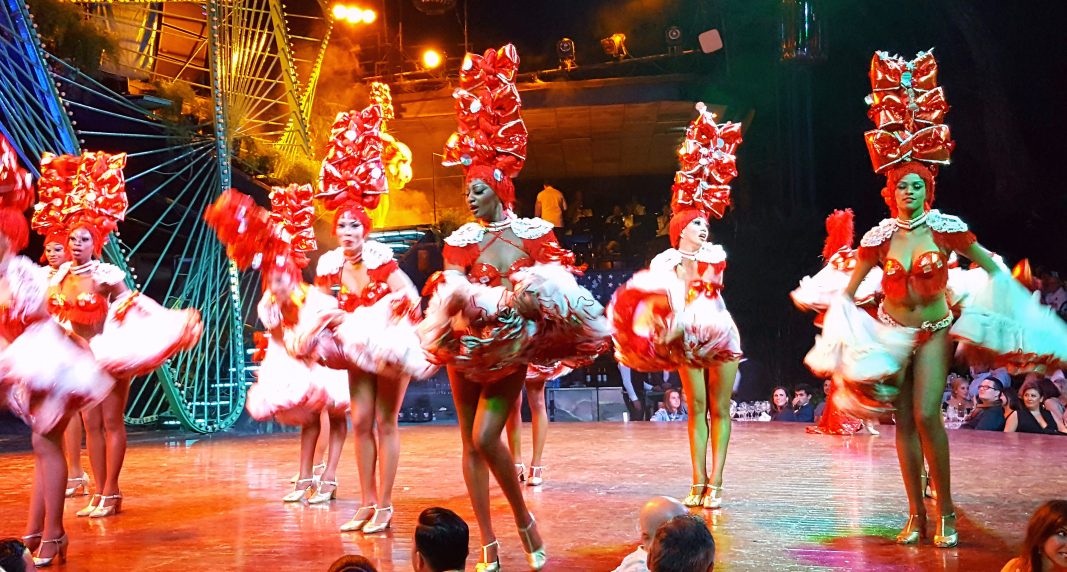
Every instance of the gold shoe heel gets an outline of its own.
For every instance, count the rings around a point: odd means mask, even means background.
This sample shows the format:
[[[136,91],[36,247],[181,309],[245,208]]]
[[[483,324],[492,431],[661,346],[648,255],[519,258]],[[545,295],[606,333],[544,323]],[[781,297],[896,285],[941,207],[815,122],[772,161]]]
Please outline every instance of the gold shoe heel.
[[[954,512],[939,517],[938,527],[935,531],[933,541],[934,545],[940,548],[949,548],[954,547],[958,544],[959,536],[956,527],[956,516]],[[946,521],[951,519],[951,526],[947,525]],[[946,534],[946,528],[952,531]]]
[[[374,514],[376,508],[375,504],[370,506],[359,507],[352,519],[340,527],[340,532],[352,532],[361,530],[370,521]],[[361,514],[366,516],[361,517]]]
[[[683,499],[682,504],[687,507],[696,507],[701,506],[707,485],[705,484],[693,484],[691,486],[690,493]]]
[[[102,498],[100,494],[95,494],[91,496],[89,505],[82,509],[76,512],[76,517],[89,517],[94,511],[98,505],[102,503]]]
[[[703,508],[708,509],[718,509],[722,507],[723,486],[719,486],[709,485],[708,488],[709,492],[705,496],[703,500]]]
[[[393,515],[393,506],[382,508],[376,508],[373,516],[370,521],[366,523],[362,529],[363,534],[373,534],[378,533],[390,528]],[[388,517],[384,523],[378,521],[378,513],[388,513]]]
[[[37,552],[39,555],[45,546],[50,543],[56,544],[56,553],[49,557],[34,556],[33,560],[36,567],[41,568],[50,566],[54,563],[65,563],[67,560],[67,550],[69,543],[66,534],[57,539],[43,540]]]
[[[896,536],[895,543],[903,545],[917,544],[925,534],[926,526],[926,519],[925,515],[914,515],[909,515],[904,529]]]

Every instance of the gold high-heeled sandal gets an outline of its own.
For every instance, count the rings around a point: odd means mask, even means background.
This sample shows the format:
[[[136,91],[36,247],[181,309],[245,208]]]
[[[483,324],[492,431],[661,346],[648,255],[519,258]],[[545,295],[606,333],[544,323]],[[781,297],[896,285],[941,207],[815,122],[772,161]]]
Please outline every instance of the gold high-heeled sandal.
[[[121,494],[109,495],[101,496],[101,503],[89,515],[90,518],[103,518],[118,514],[121,510],[122,500],[123,498]],[[113,503],[104,505],[109,500],[115,501]]]
[[[296,484],[294,490],[283,496],[283,502],[289,503],[301,501],[315,485],[315,480],[311,478],[299,479]],[[308,484],[302,486],[303,482]]]
[[[39,568],[50,566],[54,562],[59,563],[63,563],[67,561],[67,550],[69,543],[66,533],[58,539],[43,540],[37,551],[37,555],[33,557],[34,565]],[[46,545],[51,543],[56,545],[56,553],[48,557],[41,557],[40,554]]]
[[[691,486],[690,493],[683,499],[682,504],[687,507],[696,507],[701,506],[707,485],[705,484],[693,484]]]
[[[83,496],[88,495],[89,478],[87,474],[83,473],[81,476],[67,479],[67,486],[65,490],[65,497],[70,498],[76,496]],[[73,482],[74,486],[70,486]]]
[[[909,516],[905,526],[896,537],[895,543],[903,545],[917,544],[926,533],[926,514],[921,515],[913,514]]]
[[[541,547],[531,552],[526,548],[533,542],[530,536],[530,530],[536,525],[536,521],[531,513],[529,525],[523,528],[518,528],[524,538],[523,549],[530,569],[534,571],[539,571],[544,567],[547,562],[546,547],[543,538]]]
[[[338,486],[337,481],[327,481],[321,480],[316,483],[315,492],[308,500],[308,504],[318,504],[328,502],[336,498],[336,493]],[[321,488],[326,487],[332,487],[329,491],[324,492]]]
[[[531,466],[529,475],[526,481],[527,486],[534,486],[534,487],[543,485],[544,480],[543,476],[544,472],[544,466]]]
[[[703,499],[703,508],[708,509],[718,509],[722,507],[723,486],[707,485],[707,493]]]
[[[360,531],[373,517],[376,509],[376,504],[359,508],[351,520],[341,526],[339,531],[346,532]],[[366,514],[361,519],[360,514]]]
[[[382,508],[376,508],[373,516],[370,521],[366,523],[362,530],[363,534],[373,534],[384,531],[390,527],[393,516],[393,506]],[[384,523],[378,522],[378,514],[386,512],[387,511],[389,516]]]
[[[102,495],[98,494],[92,494],[89,505],[75,513],[77,517],[87,517],[91,515],[98,505],[102,503]]]
[[[940,548],[948,548],[955,547],[958,543],[959,536],[956,527],[956,514],[953,512],[946,515],[940,516],[933,540],[934,545]],[[952,521],[950,533],[946,534],[946,522],[949,518]]]
[[[490,548],[494,548],[497,552],[499,548],[498,542],[495,540],[487,545],[483,545],[481,548],[481,561],[476,564],[476,572],[499,572],[500,570],[499,555],[490,563],[488,553]]]

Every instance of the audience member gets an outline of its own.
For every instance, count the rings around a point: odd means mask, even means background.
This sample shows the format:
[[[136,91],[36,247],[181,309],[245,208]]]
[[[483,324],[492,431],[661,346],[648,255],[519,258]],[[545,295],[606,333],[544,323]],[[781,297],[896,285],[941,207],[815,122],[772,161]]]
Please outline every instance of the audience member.
[[[1030,518],[1020,556],[1011,560],[1002,568],[1001,572],[1061,572],[1067,569],[1067,500],[1051,500],[1040,506]]]
[[[772,393],[771,407],[770,414],[772,421],[795,421],[793,411],[789,404],[788,390],[782,386],[776,386]]]
[[[795,418],[791,421],[810,423],[814,423],[814,408],[811,402],[813,391],[809,385],[805,384],[798,384],[794,390],[794,397],[792,401],[793,414]]]
[[[816,424],[820,423],[821,418],[826,407],[826,404],[829,399],[832,388],[832,380],[827,379],[823,381],[822,390],[823,394],[821,400],[815,405],[814,412],[815,422]]]
[[[1052,382],[1060,392],[1059,401],[1059,409],[1062,411],[1061,418],[1067,426],[1067,379],[1064,378],[1062,371],[1057,370],[1052,377]]]
[[[451,510],[439,507],[432,507],[424,510],[419,516],[414,535],[414,543],[412,549],[412,566],[415,572],[444,572],[463,571],[469,552],[469,529],[464,520]]]
[[[1041,299],[1043,303],[1049,306],[1055,311],[1062,314],[1067,310],[1067,290],[1065,290],[1064,285],[1057,272],[1051,272],[1041,280],[1041,286],[1042,294]]]
[[[327,572],[377,572],[377,569],[369,559],[361,555],[344,555],[332,563]]]
[[[994,377],[988,377],[983,380],[979,386],[978,401],[976,406],[968,415],[961,425],[961,429],[970,429],[996,431],[1003,431],[1005,426],[1005,402],[1004,389],[999,380]]]
[[[1051,434],[1067,434],[1067,430],[1062,419],[1057,419],[1047,410],[1042,405],[1041,394],[1037,382],[1031,379],[1024,382],[1018,393],[1021,402],[1020,406],[1007,417],[1004,432],[1015,432]]]
[[[1063,420],[1064,414],[1064,408],[1063,395],[1060,389],[1051,379],[1045,378],[1041,378],[1037,380],[1038,388],[1041,395],[1042,403],[1043,407],[1049,411],[1055,419]]]
[[[688,418],[686,410],[682,408],[682,401],[680,393],[677,389],[671,388],[664,393],[664,401],[662,407],[654,413],[650,421],[668,422],[675,421],[687,421]]]
[[[990,369],[988,368],[972,368],[972,379],[969,390],[969,397],[976,398],[978,394],[978,388],[982,381],[990,377],[994,377],[1000,382],[1001,386],[1006,392],[1010,390],[1011,386],[1011,377],[1005,368]]]
[[[648,500],[641,509],[639,516],[639,526],[641,538],[641,543],[632,553],[626,556],[614,572],[648,572],[648,554],[652,541],[660,527],[666,522],[676,517],[688,514],[687,508],[674,498],[663,496],[658,496]]]
[[[551,185],[545,184],[542,191],[537,194],[535,205],[535,216],[543,219],[553,224],[557,237],[562,237],[564,224],[564,215],[567,210],[567,203],[562,193]]]
[[[663,524],[656,533],[649,551],[648,564],[650,572],[711,572],[714,567],[714,559],[715,545],[714,540],[703,519],[694,515],[686,514],[672,519]]]
[[[34,564],[31,552],[21,540],[14,538],[7,538],[0,540],[0,570],[7,572],[31,572],[37,570]]]
[[[964,417],[974,407],[974,402],[969,395],[969,380],[955,374],[949,374],[947,387],[948,395],[942,405],[942,410],[949,414],[950,417]]]

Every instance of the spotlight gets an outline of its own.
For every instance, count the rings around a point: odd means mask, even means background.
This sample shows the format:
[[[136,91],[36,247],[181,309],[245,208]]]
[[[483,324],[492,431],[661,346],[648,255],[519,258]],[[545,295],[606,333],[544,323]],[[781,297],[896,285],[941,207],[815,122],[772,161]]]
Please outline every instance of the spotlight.
[[[365,9],[362,13],[362,18],[363,22],[369,24],[373,23],[376,19],[377,15],[375,11],[371,9]]]
[[[442,64],[443,58],[440,52],[432,49],[427,49],[422,55],[422,63],[426,69],[433,69],[438,67]]]
[[[557,44],[557,53],[560,63],[560,68],[569,71],[577,67],[575,52],[575,45],[572,39],[564,37]]]
[[[677,53],[680,45],[682,44],[682,38],[683,36],[682,31],[678,26],[672,25],[665,30],[665,40],[668,47],[668,53],[673,54]]]
[[[614,33],[609,37],[601,40],[601,45],[606,55],[610,56],[618,60],[621,60],[629,55],[625,45],[626,36],[621,33]]]

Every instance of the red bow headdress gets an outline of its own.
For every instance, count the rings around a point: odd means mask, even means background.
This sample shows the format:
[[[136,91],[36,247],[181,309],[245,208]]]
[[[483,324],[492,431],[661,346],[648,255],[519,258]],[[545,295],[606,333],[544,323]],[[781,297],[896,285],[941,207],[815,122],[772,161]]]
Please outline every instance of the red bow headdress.
[[[941,87],[937,86],[937,64],[931,51],[921,52],[911,61],[881,51],[874,53],[869,74],[873,92],[865,99],[870,106],[868,115],[877,127],[867,132],[865,138],[875,172],[883,173],[909,161],[921,162],[935,174],[938,166],[949,164],[951,152],[954,146],[949,129],[943,122],[949,108]]]
[[[387,193],[388,189],[381,157],[383,145],[380,131],[383,117],[382,108],[375,103],[358,112],[354,111],[339,113],[333,125],[327,153],[322,163],[318,192],[315,197],[323,200],[328,211],[344,207],[357,206],[369,209],[377,207],[381,195]]]
[[[313,204],[314,190],[310,184],[298,185],[294,183],[286,187],[273,187],[270,194],[271,206],[270,218],[278,232],[284,232],[288,238],[294,258],[302,268],[308,264],[306,253],[317,250],[317,243],[314,230],[315,212]]]
[[[702,102],[697,102],[696,107],[698,115],[687,128],[685,138],[679,150],[681,168],[677,171],[673,188],[672,209],[675,213],[692,209],[698,210],[706,217],[722,218],[730,201],[730,181],[737,176],[735,148],[742,142],[740,124],[729,122],[720,125],[715,123],[715,117]]]
[[[16,252],[22,250],[28,242],[28,228],[24,212],[33,203],[33,192],[31,174],[19,165],[18,156],[14,149],[4,137],[0,134],[0,230],[7,238],[10,248]]]
[[[109,233],[117,229],[117,223],[123,220],[128,207],[123,170],[126,163],[126,153],[112,154],[87,151],[78,156],[43,153],[41,160],[41,177],[38,182],[39,201],[35,206],[31,224],[37,232],[46,235],[57,230],[70,229],[76,226],[86,226],[94,233],[95,249],[98,255]]]
[[[299,274],[299,269],[307,265],[308,261],[302,248],[308,244],[288,230],[297,228],[286,214],[274,213],[256,204],[252,198],[231,188],[220,195],[218,199],[207,208],[203,216],[206,223],[216,231],[219,241],[226,246],[228,257],[242,270],[257,268],[262,269],[265,281],[270,271],[284,271]],[[282,188],[277,188],[272,194],[272,203],[279,191],[287,191]],[[285,213],[290,212],[287,204]]]
[[[467,53],[460,71],[460,87],[453,92],[457,115],[457,131],[451,135],[445,145],[442,166],[464,166],[466,182],[479,178],[490,186],[509,210],[515,202],[515,190],[511,179],[518,175],[525,163],[528,132],[520,114],[521,101],[515,82],[519,61],[516,49],[511,43],[496,50],[488,50],[482,55]]]
[[[388,84],[380,82],[371,82],[369,88],[369,99],[372,104],[376,104],[380,106],[382,111],[382,118],[383,122],[394,119],[395,113],[392,103],[391,89]],[[384,131],[384,124],[382,128]]]

